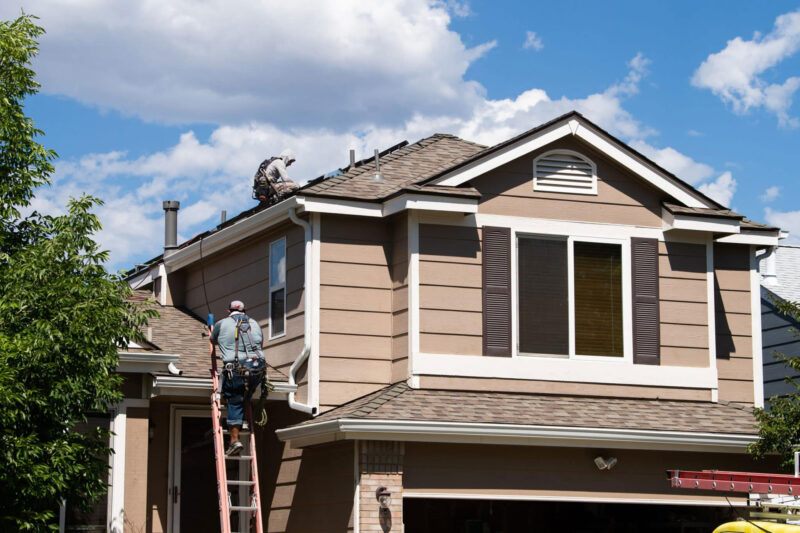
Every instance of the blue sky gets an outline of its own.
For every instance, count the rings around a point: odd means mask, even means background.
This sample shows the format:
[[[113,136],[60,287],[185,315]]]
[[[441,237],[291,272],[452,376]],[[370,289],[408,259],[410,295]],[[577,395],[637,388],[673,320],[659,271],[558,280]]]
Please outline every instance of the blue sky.
[[[215,224],[222,208],[232,215],[253,205],[249,197],[250,177],[261,160],[290,146],[298,155],[293,175],[300,182],[346,164],[349,148],[362,156],[407,138],[411,142],[434,132],[447,132],[490,145],[574,108],[691,183],[753,219],[780,225],[800,237],[800,212],[796,191],[800,106],[793,103],[800,84],[800,5],[786,2],[698,2],[513,2],[404,0],[315,2],[243,1],[108,2],[34,0],[0,5],[0,18],[10,19],[23,10],[38,15],[47,31],[36,66],[43,92],[27,102],[27,111],[47,134],[43,142],[60,154],[54,185],[38,193],[34,208],[59,213],[68,197],[86,191],[107,201],[98,211],[105,228],[97,237],[112,252],[111,269],[126,268],[160,253],[163,238],[161,200],[181,200],[180,233],[185,239]]]

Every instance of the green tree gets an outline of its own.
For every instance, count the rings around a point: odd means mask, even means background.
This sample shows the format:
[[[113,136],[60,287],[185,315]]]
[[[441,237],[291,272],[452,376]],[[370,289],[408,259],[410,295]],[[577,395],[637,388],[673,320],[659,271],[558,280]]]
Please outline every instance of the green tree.
[[[57,531],[57,511],[63,498],[87,511],[106,490],[108,446],[108,433],[102,430],[76,431],[90,412],[104,412],[121,400],[120,376],[114,373],[118,360],[117,347],[140,337],[139,330],[150,315],[129,301],[130,290],[120,278],[109,274],[103,266],[109,255],[94,242],[92,235],[101,228],[98,219],[90,210],[101,201],[90,197],[69,200],[66,215],[21,214],[29,209],[37,187],[48,184],[56,154],[42,146],[36,139],[43,134],[24,113],[24,99],[39,90],[29,63],[38,51],[37,39],[44,33],[33,17],[25,14],[13,21],[0,21],[0,531]]]
[[[761,459],[770,454],[777,453],[780,457],[780,468],[788,472],[792,471],[794,465],[793,446],[800,444],[800,385],[794,379],[787,377],[786,381],[794,386],[795,390],[790,394],[783,396],[774,396],[767,401],[769,409],[755,408],[754,415],[759,425],[759,434],[760,440],[750,445],[749,450],[755,459]],[[796,322],[800,321],[800,303],[788,301],[774,301],[779,312],[791,318]],[[800,358],[790,358],[781,353],[777,353],[778,358],[782,360],[790,370],[800,371]],[[797,330],[792,330],[794,334],[798,334]]]

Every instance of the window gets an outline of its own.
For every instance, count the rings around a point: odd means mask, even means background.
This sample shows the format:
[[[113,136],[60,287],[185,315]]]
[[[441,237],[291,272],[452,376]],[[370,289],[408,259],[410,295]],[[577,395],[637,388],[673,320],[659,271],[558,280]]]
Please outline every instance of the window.
[[[597,177],[594,163],[580,154],[569,150],[557,150],[545,153],[534,160],[534,174],[533,187],[534,191],[580,194],[597,194]]]
[[[584,356],[624,357],[623,332],[622,244],[612,242],[599,242],[576,238],[541,236],[519,236],[517,242],[518,276],[518,346],[519,353],[568,357]]]
[[[286,242],[284,237],[270,244],[269,255],[269,310],[270,308],[269,335],[270,339],[285,335],[286,309]]]

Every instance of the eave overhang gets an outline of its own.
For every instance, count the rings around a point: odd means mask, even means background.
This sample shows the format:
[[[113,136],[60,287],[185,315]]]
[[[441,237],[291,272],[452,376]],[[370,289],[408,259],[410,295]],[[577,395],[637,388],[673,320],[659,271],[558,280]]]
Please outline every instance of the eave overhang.
[[[175,354],[144,352],[137,352],[119,351],[119,362],[116,371],[122,373],[140,373],[165,372],[170,363],[177,363],[179,360],[179,355]]]
[[[632,449],[744,453],[748,445],[756,441],[758,437],[752,434],[685,432],[603,428],[475,423],[341,418],[332,420],[295,426],[275,431],[278,438],[289,443],[291,447],[298,448],[342,440],[381,440],[450,443],[577,447],[608,447]]]
[[[212,391],[212,382],[211,378],[202,378],[166,375],[153,376],[151,396],[177,396],[200,397],[208,397]],[[296,392],[297,386],[290,385],[286,382],[271,381],[273,388],[269,395],[269,399],[282,399],[290,392]],[[254,395],[257,399],[260,393],[258,390]]]

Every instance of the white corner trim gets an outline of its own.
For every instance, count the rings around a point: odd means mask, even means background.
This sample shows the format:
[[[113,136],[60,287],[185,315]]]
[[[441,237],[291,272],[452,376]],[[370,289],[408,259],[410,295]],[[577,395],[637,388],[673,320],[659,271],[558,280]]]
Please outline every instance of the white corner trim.
[[[538,357],[524,356],[505,358],[461,355],[420,353],[415,356],[414,373],[421,375],[426,375],[550,381],[606,384],[611,385],[630,385],[703,389],[717,389],[717,368],[638,365],[614,358],[570,359],[551,357]]]
[[[303,290],[311,290],[311,342],[309,366],[309,378],[308,404],[315,408],[319,413],[320,399],[320,361],[321,299],[321,230],[322,218],[319,213],[311,213],[312,238],[310,263],[311,273],[311,287]]]
[[[118,531],[122,531],[122,525],[124,521],[125,493],[124,495],[126,448],[126,428],[127,420],[126,407],[124,403],[115,407],[111,424],[111,447],[114,452],[111,458],[111,483],[109,488],[110,508],[109,523],[120,526]]]
[[[354,502],[353,506],[354,511],[353,513],[354,517],[353,521],[354,525],[353,529],[354,533],[360,533],[360,501],[361,497],[360,490],[361,484],[359,458],[359,440],[353,441],[354,447],[354,463],[353,467],[354,471]]]
[[[460,185],[568,135],[575,135],[655,186],[689,207],[717,207],[702,198],[699,193],[693,194],[673,181],[607,139],[601,134],[594,131],[588,125],[577,119],[552,126],[523,141],[502,149],[485,159],[474,162],[450,173],[434,181],[435,184],[455,186]],[[580,127],[571,125],[573,121],[579,122]]]
[[[761,246],[778,246],[779,244],[780,236],[776,234],[774,235],[766,234],[763,232],[748,232],[746,229],[738,234],[722,236],[716,239],[716,242],[730,244],[743,244]]]
[[[755,254],[756,248],[751,246],[750,255],[750,279],[751,311],[752,323],[751,327],[752,333],[753,373],[754,395],[754,403],[755,407],[764,408],[764,403],[763,354],[762,337],[761,310],[761,289],[760,276],[758,272],[758,261]]]
[[[289,209],[303,204],[298,197],[293,197],[286,200],[246,218],[207,236],[202,241],[202,252],[205,257],[262,230],[271,225],[288,218]],[[198,241],[184,248],[178,249],[171,255],[163,260],[168,272],[174,272],[200,259],[200,242]]]
[[[420,210],[465,213],[477,213],[478,209],[478,198],[433,197],[428,195],[423,195],[410,193],[401,195],[386,202],[383,205],[382,216],[388,216],[406,210]]]
[[[716,331],[715,288],[714,265],[714,246],[713,237],[709,236],[706,243],[706,260],[707,292],[706,296],[707,300],[708,343],[709,349],[709,368],[716,368],[717,363],[716,358]],[[718,382],[712,390],[712,402],[718,402]]]
[[[540,446],[584,447],[611,446],[618,448],[691,451],[689,450],[741,453],[759,437],[755,435],[627,429],[483,423],[449,422],[344,418],[277,430],[276,434],[281,441],[291,441],[292,447],[301,447],[336,440],[399,440],[423,442],[473,443]]]
[[[682,230],[734,234],[740,233],[740,224],[738,220],[722,219],[674,214],[665,208],[662,208],[663,231]]]
[[[409,263],[408,272],[408,374],[412,379],[416,372],[416,357],[420,350],[420,294],[419,261],[419,222],[417,213],[412,211],[408,213],[408,224],[407,228],[408,238],[408,259]]]
[[[145,373],[162,371],[166,371],[169,364],[179,362],[179,354],[171,354],[144,352],[133,352],[121,351],[119,354],[119,361],[116,371],[123,373]]]

